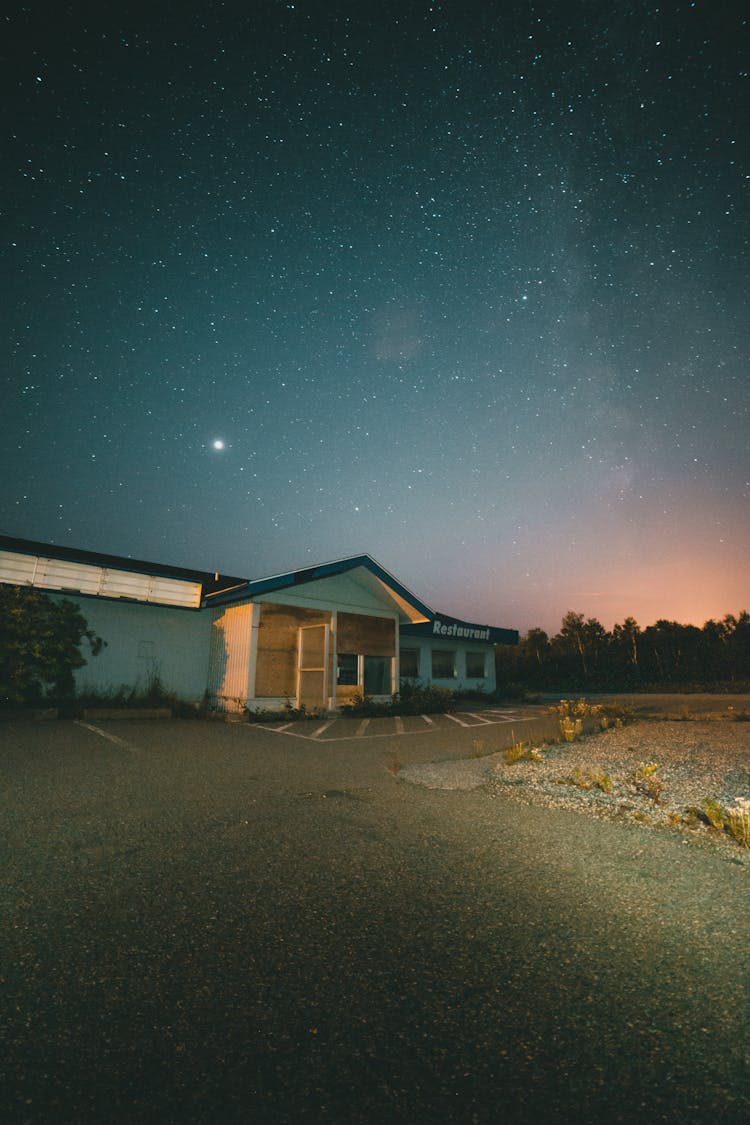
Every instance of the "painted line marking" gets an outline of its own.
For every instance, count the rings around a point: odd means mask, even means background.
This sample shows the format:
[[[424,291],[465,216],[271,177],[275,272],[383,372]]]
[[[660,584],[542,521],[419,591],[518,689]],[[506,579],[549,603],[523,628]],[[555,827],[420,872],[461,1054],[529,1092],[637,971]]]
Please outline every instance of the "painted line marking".
[[[131,745],[121,738],[96,726],[80,720],[74,720],[75,724],[109,741],[130,752],[137,752],[137,748]]]
[[[469,713],[465,713],[466,714],[473,718],[477,719],[479,724],[491,724],[492,720],[487,719],[477,714],[473,713]]]
[[[445,733],[446,728],[441,728],[426,716],[421,716],[429,725],[430,729],[412,730],[404,730],[399,736],[395,729],[390,732],[365,734],[340,735],[327,738],[320,738],[314,733],[308,735],[284,728],[267,726],[260,724],[247,724],[247,730],[259,729],[267,732],[325,744],[342,741],[351,741],[359,739],[371,739],[417,736],[428,734]],[[453,720],[466,729],[474,729],[481,725],[503,725],[511,723],[522,723],[533,722],[535,717],[531,716],[526,718],[494,720],[486,721],[482,723],[464,723],[459,720]],[[446,717],[454,718],[446,714]],[[362,720],[369,723],[370,720]]]
[[[355,733],[354,737],[359,738],[363,736],[366,730],[370,723],[370,719],[365,717],[359,724]]]
[[[445,714],[446,718],[463,727],[468,727],[476,724],[468,724],[459,719],[451,713],[447,712]]]
[[[312,739],[317,739],[325,731],[337,720],[331,719],[315,730],[310,737]]]
[[[421,717],[425,723],[434,728],[436,727],[436,723],[433,719],[426,715],[421,715]]]
[[[286,730],[294,724],[290,722],[285,724],[284,724],[273,729],[275,729],[279,731],[284,731]]]
[[[403,719],[399,716],[394,716],[395,722],[396,734],[404,734],[404,728]]]

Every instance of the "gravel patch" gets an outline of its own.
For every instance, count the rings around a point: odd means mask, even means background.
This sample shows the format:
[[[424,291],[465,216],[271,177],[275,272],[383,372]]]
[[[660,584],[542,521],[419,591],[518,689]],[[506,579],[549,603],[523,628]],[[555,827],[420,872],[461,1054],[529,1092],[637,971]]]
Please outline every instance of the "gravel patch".
[[[700,820],[691,810],[702,809],[704,801],[714,798],[727,807],[740,798],[750,799],[750,723],[665,721],[641,722],[601,732],[576,743],[537,747],[541,760],[506,762],[504,751],[465,760],[408,766],[398,774],[405,781],[432,789],[463,790],[486,788],[499,795],[551,808],[566,808],[604,819],[624,820],[650,828],[679,830],[728,850],[733,857],[750,866],[750,850]],[[655,762],[658,766],[648,778],[638,784],[636,771]],[[605,793],[592,779],[607,777],[610,791]]]

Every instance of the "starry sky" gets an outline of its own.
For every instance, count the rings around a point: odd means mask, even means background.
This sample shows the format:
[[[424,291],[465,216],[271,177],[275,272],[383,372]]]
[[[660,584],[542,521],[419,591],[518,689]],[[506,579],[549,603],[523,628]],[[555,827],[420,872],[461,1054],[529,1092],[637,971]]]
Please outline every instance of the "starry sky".
[[[367,551],[424,600],[445,613],[499,626],[557,632],[566,610],[597,617],[607,628],[631,614],[644,626],[661,617],[696,623],[750,606],[750,400],[749,215],[750,25],[741,4],[554,2],[235,2],[101,5],[12,3],[0,20],[3,47],[2,280],[1,533],[178,565],[259,577]]]

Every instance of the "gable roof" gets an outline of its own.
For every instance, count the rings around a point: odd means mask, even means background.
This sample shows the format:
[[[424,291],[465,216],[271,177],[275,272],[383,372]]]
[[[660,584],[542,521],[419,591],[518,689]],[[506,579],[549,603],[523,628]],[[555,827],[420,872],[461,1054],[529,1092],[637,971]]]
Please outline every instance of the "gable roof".
[[[249,580],[235,589],[208,594],[211,604],[227,604],[235,601],[249,599],[271,592],[293,588],[360,569],[367,571],[388,593],[412,622],[428,621],[434,617],[434,611],[419,599],[371,556],[364,554],[329,562],[315,566],[255,580]]]

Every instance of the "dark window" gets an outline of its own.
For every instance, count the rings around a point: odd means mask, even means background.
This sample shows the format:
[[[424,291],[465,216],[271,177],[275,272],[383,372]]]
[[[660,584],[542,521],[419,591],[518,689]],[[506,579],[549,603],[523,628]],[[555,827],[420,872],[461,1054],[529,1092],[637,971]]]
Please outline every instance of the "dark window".
[[[466,652],[466,674],[467,678],[485,678],[485,656],[483,652]]]
[[[443,679],[454,678],[455,672],[455,659],[456,655],[454,651],[446,651],[437,649],[432,651],[432,679]]]
[[[338,656],[338,684],[344,686],[356,686],[358,683],[358,658],[357,654],[340,654]]]
[[[400,648],[400,676],[403,678],[417,678],[419,675],[419,649]]]

